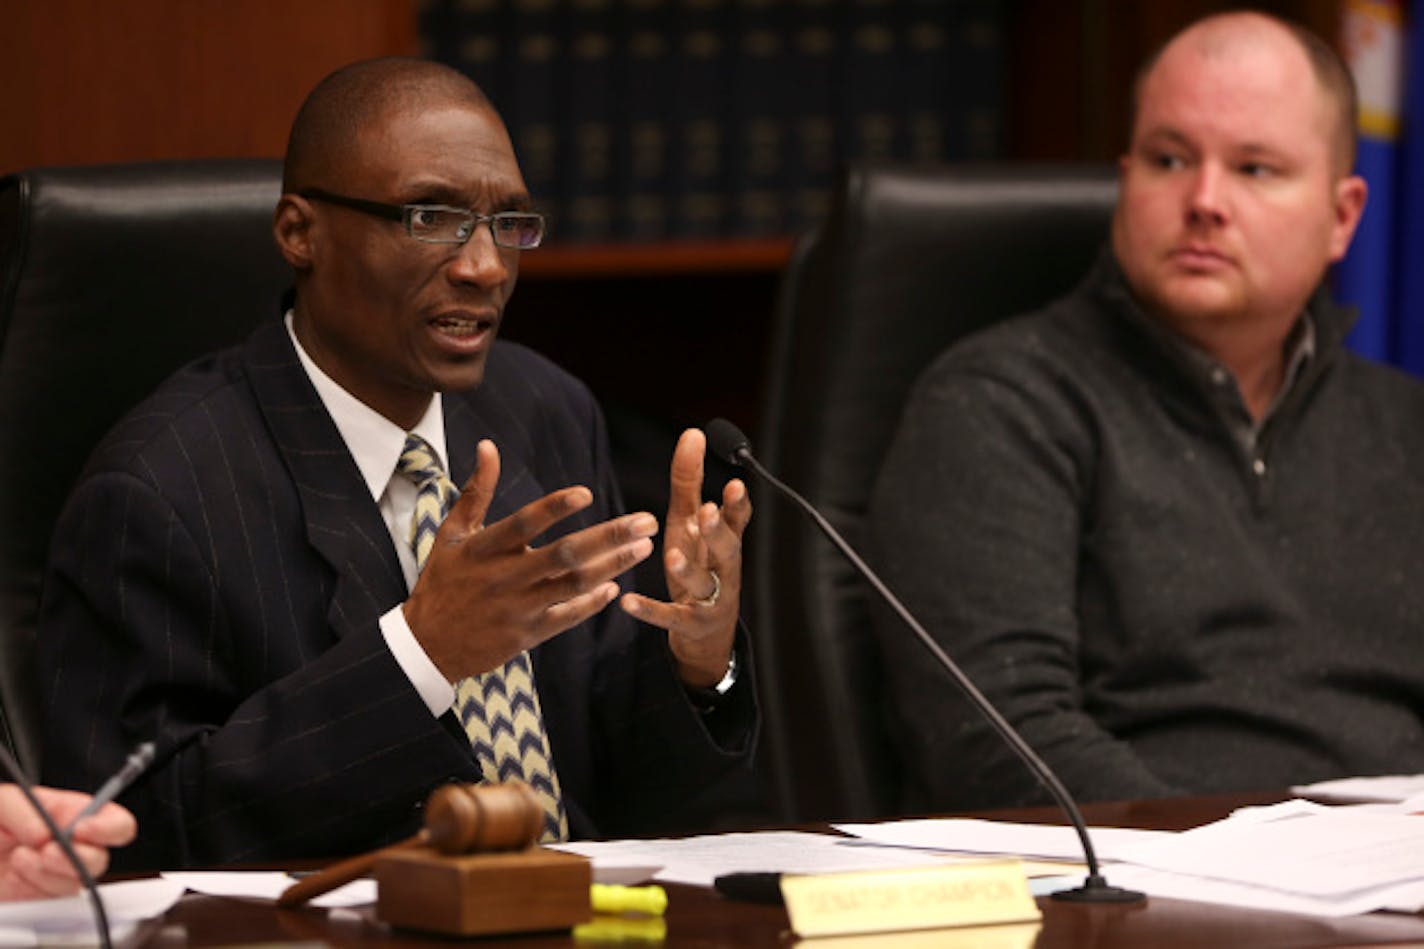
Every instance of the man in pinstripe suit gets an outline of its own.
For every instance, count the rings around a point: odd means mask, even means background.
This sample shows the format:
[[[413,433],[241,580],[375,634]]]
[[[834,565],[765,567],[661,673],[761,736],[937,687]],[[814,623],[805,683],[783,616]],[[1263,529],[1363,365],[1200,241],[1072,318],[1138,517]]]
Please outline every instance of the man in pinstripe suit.
[[[92,788],[141,740],[160,742],[160,760],[123,800],[140,819],[140,842],[115,856],[120,868],[214,864],[357,852],[413,833],[426,795],[441,782],[480,780],[468,739],[451,711],[454,684],[528,651],[569,827],[574,836],[688,829],[717,811],[720,791],[747,774],[757,715],[737,625],[741,534],[751,514],[745,486],[729,482],[719,504],[701,502],[703,436],[689,430],[674,451],[664,559],[671,603],[622,591],[617,578],[650,554],[658,523],[650,513],[621,514],[599,411],[583,386],[528,349],[493,341],[524,249],[542,235],[500,117],[474,84],[447,68],[415,60],[374,60],[339,70],[315,88],[293,125],[273,234],[296,275],[296,298],[285,322],[262,326],[244,345],[189,365],[122,421],[99,447],[58,525],[42,611],[39,660],[46,714],[44,778],[60,786]],[[410,434],[422,436],[462,490],[419,571],[408,542],[416,488],[394,469]]]

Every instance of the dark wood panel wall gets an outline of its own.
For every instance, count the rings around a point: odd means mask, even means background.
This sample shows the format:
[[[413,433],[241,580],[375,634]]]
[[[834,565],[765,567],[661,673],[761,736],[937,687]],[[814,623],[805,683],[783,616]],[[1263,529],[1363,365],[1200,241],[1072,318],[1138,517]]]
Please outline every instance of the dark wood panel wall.
[[[1037,160],[1110,160],[1122,151],[1126,138],[1132,79],[1143,60],[1182,27],[1203,15],[1248,7],[1296,20],[1338,46],[1342,0],[1263,0],[1250,4],[1217,0],[1014,0],[1008,35],[1005,124],[1007,157]]]
[[[75,164],[185,157],[245,157],[281,155],[292,116],[309,87],[338,65],[366,56],[417,52],[415,0],[3,0],[0,30],[0,173],[38,165]]]

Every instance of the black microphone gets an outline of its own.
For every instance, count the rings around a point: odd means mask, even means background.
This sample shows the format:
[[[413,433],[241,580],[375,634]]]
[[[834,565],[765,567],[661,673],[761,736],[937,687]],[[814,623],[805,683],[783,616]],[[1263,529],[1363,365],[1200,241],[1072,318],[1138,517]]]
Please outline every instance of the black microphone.
[[[52,817],[36,797],[30,782],[4,742],[0,742],[0,763],[41,819],[53,838],[75,870],[89,899],[101,945],[105,949],[112,949],[109,921],[95,882],[75,852],[67,836],[57,825]]]
[[[1051,795],[1068,818],[1079,838],[1088,867],[1088,874],[1082,887],[1055,892],[1053,898],[1069,902],[1130,903],[1145,901],[1145,894],[1110,885],[1102,874],[1082,815],[1066,788],[1055,774],[970,680],[967,676],[855,551],[813,505],[767,470],[752,454],[749,440],[734,424],[718,417],[707,424],[705,431],[709,447],[714,454],[732,464],[749,468],[797,505],[816,525],[906,624]]]

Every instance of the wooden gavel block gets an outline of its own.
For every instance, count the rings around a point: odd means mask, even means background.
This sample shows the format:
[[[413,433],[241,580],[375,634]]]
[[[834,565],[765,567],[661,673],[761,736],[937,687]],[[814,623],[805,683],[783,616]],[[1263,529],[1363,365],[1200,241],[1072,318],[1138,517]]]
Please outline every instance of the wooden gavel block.
[[[333,866],[291,887],[279,900],[279,905],[292,906],[373,870],[378,889],[377,916],[394,926],[454,935],[478,935],[564,929],[590,919],[591,863],[584,857],[540,848],[536,844],[543,827],[543,811],[532,791],[521,782],[496,785],[446,785],[433,792],[427,804],[424,830],[405,842]]]
[[[427,804],[426,828],[431,838],[431,845],[385,852],[374,865],[378,888],[377,916],[395,926],[455,935],[476,935],[566,929],[592,918],[590,899],[591,866],[586,857],[536,847],[544,822],[543,810],[531,790],[522,783],[495,785],[450,785],[437,790]]]

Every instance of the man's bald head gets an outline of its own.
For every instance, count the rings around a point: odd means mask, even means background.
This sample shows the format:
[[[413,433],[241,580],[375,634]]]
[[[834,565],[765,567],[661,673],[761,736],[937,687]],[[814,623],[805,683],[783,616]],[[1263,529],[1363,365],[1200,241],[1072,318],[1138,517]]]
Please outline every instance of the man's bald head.
[[[1356,86],[1349,68],[1334,49],[1313,32],[1298,24],[1259,12],[1234,12],[1209,16],[1194,23],[1175,35],[1144,63],[1134,82],[1132,120],[1136,124],[1143,85],[1164,54],[1177,45],[1192,45],[1208,56],[1230,56],[1245,46],[1269,42],[1282,36],[1288,37],[1304,54],[1333,114],[1331,141],[1337,175],[1347,175],[1353,167],[1357,149],[1358,99]]]
[[[1352,131],[1348,74],[1334,55],[1279,20],[1258,14],[1240,13],[1210,17],[1183,31],[1160,52],[1139,83],[1131,143],[1120,162],[1120,190],[1113,230],[1113,252],[1137,301],[1191,342],[1226,361],[1280,350],[1329,267],[1346,253],[1368,196],[1364,180],[1350,173]]]
[[[361,61],[336,70],[320,82],[307,97],[294,119],[288,142],[283,171],[283,192],[294,192],[306,187],[327,185],[340,178],[344,162],[359,154],[356,143],[361,132],[391,113],[427,108],[433,104],[453,102],[472,105],[495,113],[494,107],[479,87],[462,74],[446,66],[425,60],[393,57]]]

